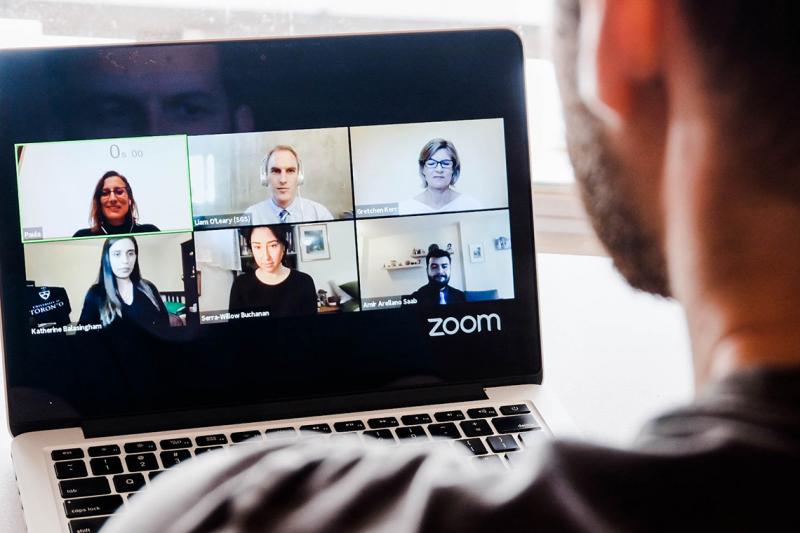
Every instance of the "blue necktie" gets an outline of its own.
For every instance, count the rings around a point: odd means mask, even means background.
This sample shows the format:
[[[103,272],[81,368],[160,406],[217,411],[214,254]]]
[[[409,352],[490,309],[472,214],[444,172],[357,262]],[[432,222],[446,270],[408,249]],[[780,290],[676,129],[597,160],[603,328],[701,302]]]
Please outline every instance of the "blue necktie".
[[[442,305],[446,305],[447,303],[445,297],[445,290],[440,290],[439,293],[439,304]]]
[[[283,209],[284,210],[281,210],[278,216],[281,223],[286,223],[289,213],[287,210]]]

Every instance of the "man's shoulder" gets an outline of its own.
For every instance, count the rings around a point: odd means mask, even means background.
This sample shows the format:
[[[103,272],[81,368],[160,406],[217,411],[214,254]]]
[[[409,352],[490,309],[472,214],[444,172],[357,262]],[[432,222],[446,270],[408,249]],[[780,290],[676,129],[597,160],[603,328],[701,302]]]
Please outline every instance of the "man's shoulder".
[[[252,214],[258,212],[267,212],[268,206],[267,207],[268,200],[263,200],[249,206],[245,209],[244,213],[248,214]]]
[[[313,200],[306,198],[300,198],[300,201],[303,203],[304,209],[314,210],[315,214],[314,218],[322,220],[327,219],[332,219],[334,218],[332,214],[328,208],[322,204]]]

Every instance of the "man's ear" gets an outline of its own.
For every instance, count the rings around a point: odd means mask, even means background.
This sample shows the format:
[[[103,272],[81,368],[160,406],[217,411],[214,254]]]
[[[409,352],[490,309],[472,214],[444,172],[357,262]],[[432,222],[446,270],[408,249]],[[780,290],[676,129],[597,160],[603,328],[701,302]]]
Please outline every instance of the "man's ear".
[[[661,68],[661,29],[658,23],[661,12],[660,0],[581,0],[581,16],[579,42],[577,79],[580,96],[589,109],[608,125],[613,126],[629,119],[637,96],[637,88],[658,76]]]

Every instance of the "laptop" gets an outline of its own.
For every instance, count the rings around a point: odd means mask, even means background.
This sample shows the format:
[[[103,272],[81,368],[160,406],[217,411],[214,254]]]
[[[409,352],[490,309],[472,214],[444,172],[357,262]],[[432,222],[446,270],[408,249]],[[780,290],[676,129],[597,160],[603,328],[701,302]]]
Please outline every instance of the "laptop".
[[[13,460],[29,532],[92,532],[162,471],[198,455],[285,438],[376,440],[390,446],[452,446],[466,449],[477,469],[488,463],[512,469],[516,455],[539,440],[574,432],[557,399],[543,386],[522,49],[519,37],[507,29],[2,51],[0,55],[0,248],[4,359]]]

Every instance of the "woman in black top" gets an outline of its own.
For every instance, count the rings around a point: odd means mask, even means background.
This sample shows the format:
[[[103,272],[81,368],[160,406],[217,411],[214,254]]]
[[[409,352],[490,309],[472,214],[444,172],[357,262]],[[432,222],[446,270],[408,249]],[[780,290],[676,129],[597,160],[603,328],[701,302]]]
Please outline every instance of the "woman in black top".
[[[137,324],[147,330],[158,330],[169,327],[169,316],[156,287],[150,282],[141,277],[138,260],[138,245],[134,237],[108,238],[103,245],[98,281],[87,292],[79,321],[80,324],[101,324],[104,328],[121,322]]]
[[[289,226],[272,225],[252,228],[247,236],[257,266],[256,270],[237,277],[234,281],[230,291],[229,311],[266,310],[273,316],[287,316],[310,315],[317,313],[317,296],[313,280],[309,275],[290,268],[285,265],[286,250],[289,245],[288,232],[292,230]]]
[[[117,172],[112,170],[105,173],[96,184],[90,210],[90,219],[91,227],[78,230],[72,237],[82,237],[102,235],[114,235],[160,231],[154,224],[138,224],[138,211],[131,187],[127,179]]]

